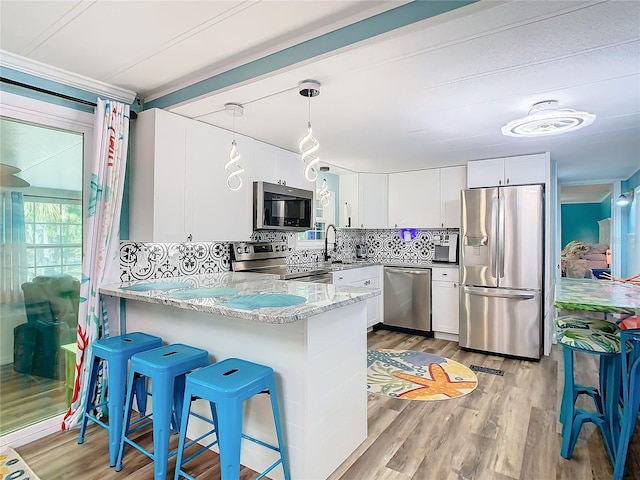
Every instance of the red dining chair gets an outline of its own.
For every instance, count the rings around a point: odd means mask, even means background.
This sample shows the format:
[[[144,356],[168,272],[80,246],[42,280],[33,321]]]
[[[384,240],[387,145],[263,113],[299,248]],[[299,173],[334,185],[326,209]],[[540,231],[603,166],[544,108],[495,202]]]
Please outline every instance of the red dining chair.
[[[640,316],[631,316],[633,317],[628,317],[623,320],[619,323],[619,326],[621,330],[637,329],[640,329]]]

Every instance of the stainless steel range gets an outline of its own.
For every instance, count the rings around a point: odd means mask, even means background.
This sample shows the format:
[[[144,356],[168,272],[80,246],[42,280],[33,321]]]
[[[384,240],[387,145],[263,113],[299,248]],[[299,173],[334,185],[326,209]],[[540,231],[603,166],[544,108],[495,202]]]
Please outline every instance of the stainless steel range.
[[[250,272],[277,275],[282,279],[287,280],[305,281],[321,283],[332,283],[331,269],[316,264],[312,265],[286,265],[286,256],[289,248],[286,242],[233,242],[232,247],[231,261],[232,270],[239,272]]]

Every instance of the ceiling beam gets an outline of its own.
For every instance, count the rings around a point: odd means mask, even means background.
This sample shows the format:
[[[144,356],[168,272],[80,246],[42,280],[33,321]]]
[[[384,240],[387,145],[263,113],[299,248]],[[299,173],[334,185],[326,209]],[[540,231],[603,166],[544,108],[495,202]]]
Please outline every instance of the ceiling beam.
[[[414,1],[335,30],[221,73],[157,98],[145,104],[145,109],[154,108],[164,109],[205,96],[214,92],[276,71],[391,31],[477,2],[479,0],[431,0],[429,1]]]

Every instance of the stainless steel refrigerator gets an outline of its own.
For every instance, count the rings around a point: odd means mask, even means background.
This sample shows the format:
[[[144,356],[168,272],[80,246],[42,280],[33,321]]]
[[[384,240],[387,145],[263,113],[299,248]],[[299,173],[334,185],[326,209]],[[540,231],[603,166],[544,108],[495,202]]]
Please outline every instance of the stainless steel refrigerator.
[[[481,351],[537,359],[541,357],[543,349],[544,253],[544,190],[542,185],[529,185],[462,190],[461,252],[460,325],[459,343],[461,347]]]

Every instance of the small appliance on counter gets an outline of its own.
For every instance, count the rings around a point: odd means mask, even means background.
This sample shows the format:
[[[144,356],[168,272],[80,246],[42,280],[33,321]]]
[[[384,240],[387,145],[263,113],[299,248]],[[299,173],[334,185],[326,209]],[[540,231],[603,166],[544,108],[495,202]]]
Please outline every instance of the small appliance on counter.
[[[365,245],[358,245],[360,244],[356,245],[356,258],[359,259],[367,259],[368,257],[368,247]]]
[[[458,262],[458,234],[446,234],[442,235],[434,236],[434,253],[433,262],[454,263]]]

